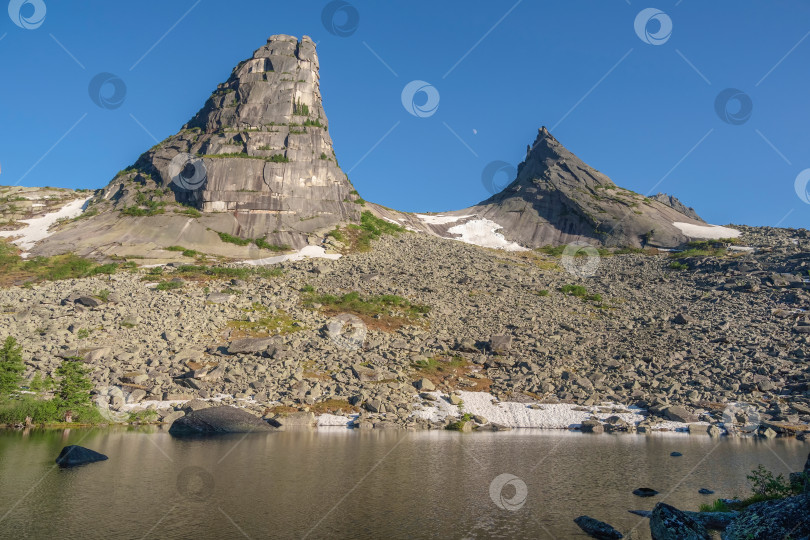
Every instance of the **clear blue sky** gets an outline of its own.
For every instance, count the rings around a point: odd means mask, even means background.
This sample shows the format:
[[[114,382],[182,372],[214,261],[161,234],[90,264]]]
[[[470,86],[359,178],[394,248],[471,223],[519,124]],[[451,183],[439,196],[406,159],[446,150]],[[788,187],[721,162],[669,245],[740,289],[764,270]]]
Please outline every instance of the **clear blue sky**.
[[[711,222],[801,227],[810,224],[810,206],[797,196],[793,182],[810,164],[810,2],[804,0],[752,1],[661,0],[653,4],[636,0],[546,1],[391,1],[351,0],[360,19],[355,32],[343,37],[328,32],[321,19],[326,1],[141,0],[134,2],[37,0],[47,7],[41,25],[33,3],[21,6],[23,21],[36,29],[20,28],[0,9],[0,166],[0,183],[99,188],[156,142],[178,131],[240,60],[245,59],[272,34],[310,35],[318,44],[324,102],[340,163],[365,199],[407,211],[436,211],[466,207],[489,196],[480,178],[488,163],[499,160],[518,165],[541,125],[546,125],[565,146],[621,185],[645,194],[651,189],[673,193]],[[414,79],[429,82],[439,94],[439,109],[424,119],[411,114],[402,106],[401,90]],[[126,96],[119,108],[103,109],[89,99],[88,84],[100,71],[115,74],[126,84]],[[633,27],[638,12],[653,5],[670,18],[673,30],[663,44],[645,43]],[[754,104],[750,118],[738,126],[721,120],[715,109],[715,98],[726,88],[740,89]],[[653,37],[661,34],[660,17],[641,27]],[[346,10],[336,13],[336,28],[345,26]],[[732,100],[727,109],[734,118],[740,103]]]

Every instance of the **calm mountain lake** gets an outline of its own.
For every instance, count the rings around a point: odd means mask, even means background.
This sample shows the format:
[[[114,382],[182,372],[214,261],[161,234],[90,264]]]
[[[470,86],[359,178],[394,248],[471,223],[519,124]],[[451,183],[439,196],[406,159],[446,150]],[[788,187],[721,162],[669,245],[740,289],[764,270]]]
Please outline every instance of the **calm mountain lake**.
[[[701,503],[750,493],[745,475],[760,464],[779,474],[802,469],[810,445],[791,439],[714,438],[677,433],[642,435],[595,435],[562,431],[516,430],[508,432],[464,434],[434,431],[324,429],[176,440],[160,428],[128,429],[18,430],[0,432],[0,537],[5,538],[503,538],[587,538],[572,521],[582,513],[607,522],[627,535],[635,527],[636,538],[650,538],[646,519],[626,512],[630,509],[650,510],[661,500],[683,509],[696,510]],[[53,460],[67,444],[78,444],[109,455],[109,460],[70,469],[57,469]],[[639,498],[631,492],[640,486],[659,490],[657,497]],[[699,495],[700,487],[715,490],[715,495]]]

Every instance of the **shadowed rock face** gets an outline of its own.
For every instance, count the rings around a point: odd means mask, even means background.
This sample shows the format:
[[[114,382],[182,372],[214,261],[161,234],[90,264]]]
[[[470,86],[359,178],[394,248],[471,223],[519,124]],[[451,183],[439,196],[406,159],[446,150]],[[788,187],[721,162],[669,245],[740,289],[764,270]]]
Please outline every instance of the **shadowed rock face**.
[[[682,213],[672,206],[619,187],[608,177],[589,166],[568,150],[543,127],[533,145],[529,147],[525,161],[519,165],[517,178],[502,191],[474,206],[451,214],[476,215],[496,222],[503,228],[502,232],[506,238],[528,247],[538,247],[550,244],[556,245],[579,241],[610,246],[645,246],[673,247],[688,240],[672,222],[701,223],[698,219]]]
[[[697,213],[694,208],[687,206],[674,196],[663,193],[658,193],[658,194],[650,198],[662,203],[693,219],[700,221],[704,221]]]

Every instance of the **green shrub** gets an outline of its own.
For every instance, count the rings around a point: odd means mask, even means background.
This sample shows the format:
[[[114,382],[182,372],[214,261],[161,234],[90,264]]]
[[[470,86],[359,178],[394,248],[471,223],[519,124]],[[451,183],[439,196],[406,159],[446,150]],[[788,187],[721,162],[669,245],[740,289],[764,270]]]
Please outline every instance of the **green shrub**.
[[[679,261],[672,261],[668,266],[670,269],[679,271],[688,270],[689,266],[685,263],[683,263]]]
[[[539,290],[537,293],[538,296],[547,296],[549,295],[549,291],[544,289],[545,290]]]
[[[14,337],[7,336],[0,350],[0,397],[9,396],[17,392],[23,381],[22,374],[25,369],[22,356],[22,348],[18,345]]]

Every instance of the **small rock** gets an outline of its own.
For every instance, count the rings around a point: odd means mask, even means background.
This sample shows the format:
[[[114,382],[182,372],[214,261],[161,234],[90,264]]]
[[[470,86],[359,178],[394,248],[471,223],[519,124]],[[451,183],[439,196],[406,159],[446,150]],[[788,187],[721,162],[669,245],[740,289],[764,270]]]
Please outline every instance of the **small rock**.
[[[107,456],[84,447],[76,445],[68,445],[63,448],[55,461],[61,467],[71,467],[95,462],[107,460]]]
[[[671,452],[670,455],[672,457],[681,457],[683,454],[679,452],[675,451],[673,452]]]
[[[425,391],[431,391],[435,390],[435,386],[429,379],[423,378],[418,380],[413,383],[414,387],[418,390]]]
[[[657,495],[659,492],[651,488],[642,487],[635,489],[632,493],[637,496],[642,497],[651,497]]]
[[[700,488],[698,491],[699,494],[708,495],[714,494],[715,492],[706,488]]]

